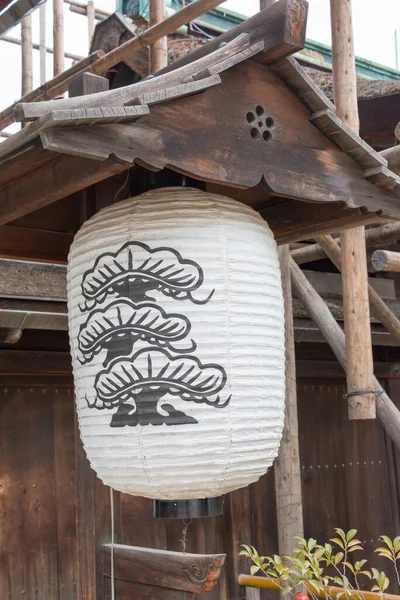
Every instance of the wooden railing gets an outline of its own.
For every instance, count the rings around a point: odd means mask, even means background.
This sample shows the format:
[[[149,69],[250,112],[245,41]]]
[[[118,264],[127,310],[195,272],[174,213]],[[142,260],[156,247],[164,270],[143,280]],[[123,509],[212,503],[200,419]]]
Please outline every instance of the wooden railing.
[[[345,591],[342,587],[328,586],[323,586],[322,590],[318,592],[309,584],[305,584],[306,591],[311,591],[314,596],[325,599],[330,597],[334,600],[341,595],[348,600],[360,600],[361,597],[364,600],[400,600],[400,596],[392,594],[383,594],[367,591],[361,591],[357,590],[351,591]],[[279,590],[279,583],[276,579],[259,576],[253,576],[245,574],[240,574],[238,580],[239,584],[242,586],[261,589]]]

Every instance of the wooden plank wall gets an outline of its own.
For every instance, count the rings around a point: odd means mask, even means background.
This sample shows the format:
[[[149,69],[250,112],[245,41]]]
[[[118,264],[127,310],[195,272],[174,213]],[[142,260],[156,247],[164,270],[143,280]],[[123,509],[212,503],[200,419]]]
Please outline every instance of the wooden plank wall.
[[[40,385],[21,379],[18,387],[13,383],[0,388],[0,598],[32,600],[93,600],[97,587],[97,600],[105,599],[101,560],[95,567],[93,540],[99,545],[110,540],[110,492],[91,472],[77,441],[76,466],[79,472],[78,530],[76,534],[75,490],[74,414],[72,389],[40,378]],[[399,534],[399,500],[400,458],[376,421],[365,423],[348,421],[346,403],[341,396],[345,390],[344,380],[308,378],[299,381],[300,450],[301,454],[306,535],[324,539],[332,535],[334,526],[356,527],[369,550],[382,533],[393,536]],[[277,540],[273,470],[250,488],[235,492],[227,499],[224,516],[191,523],[188,531],[187,551],[203,553],[228,552],[228,560],[218,587],[212,593],[201,596],[201,600],[245,600],[245,591],[235,584],[237,573],[247,567],[236,558],[240,543],[251,543],[264,553],[277,552]],[[152,520],[150,501],[115,493],[115,536],[118,543],[181,550],[182,523]],[[387,380],[390,395],[400,403],[400,379]],[[276,594],[264,591],[260,598],[277,598]]]

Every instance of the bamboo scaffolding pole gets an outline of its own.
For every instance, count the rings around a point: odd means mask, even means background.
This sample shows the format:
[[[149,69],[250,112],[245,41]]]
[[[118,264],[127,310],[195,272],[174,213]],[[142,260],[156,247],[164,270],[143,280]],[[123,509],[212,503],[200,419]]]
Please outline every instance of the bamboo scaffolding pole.
[[[53,0],[53,46],[54,50],[53,59],[53,73],[55,77],[64,71],[64,28],[63,5],[63,0]]]
[[[377,271],[389,272],[393,272],[397,273],[400,272],[400,253],[391,251],[381,250],[376,250],[372,256],[371,261],[373,268]]]
[[[95,9],[93,0],[88,0],[86,14],[87,12],[88,34],[88,42],[89,52],[95,28]]]
[[[138,37],[134,37],[115,49],[106,54],[102,51],[97,51],[48,82],[43,86],[37,88],[28,95],[22,98],[16,103],[8,107],[0,113],[0,130],[15,122],[14,106],[19,103],[37,102],[50,99],[65,92],[72,77],[83,72],[89,72],[99,75],[105,75],[109,69],[119,63],[126,56],[142,49],[144,44],[148,46],[161,37],[170,33],[222,3],[225,0],[195,0],[194,2],[186,6],[154,27],[148,29]]]
[[[342,255],[342,269],[344,316],[346,336],[347,371],[347,389],[349,394],[348,405],[350,419],[370,419],[376,417],[376,405],[373,382],[373,364],[368,293],[365,233],[364,227],[343,231],[341,235]],[[357,135],[359,128],[353,36],[351,0],[331,0],[332,58],[335,102],[337,114]]]
[[[87,16],[87,5],[73,0],[64,0],[65,3],[70,5],[70,11],[86,16]],[[95,9],[95,19],[102,21],[109,17],[112,13],[96,8]]]
[[[400,322],[376,291],[368,284],[368,293],[371,312],[382,324],[388,332],[392,334],[396,340],[400,345]],[[337,241],[328,235],[327,235],[316,238],[319,244],[323,249],[326,254],[337,268],[340,272],[341,269],[342,253]]]
[[[300,458],[299,453],[298,422],[296,380],[296,370],[291,283],[289,262],[290,258],[288,244],[278,248],[285,310],[285,365],[286,387],[284,428],[278,456],[274,464],[279,551],[280,554],[287,555],[292,552],[295,536],[304,537]]]
[[[21,90],[22,96],[23,96],[30,92],[33,86],[33,68],[32,45],[32,20],[31,16],[27,16],[21,23]]]
[[[42,4],[39,8],[39,36],[40,68],[40,84],[43,85],[46,81],[46,57],[48,50],[46,44],[46,4]]]
[[[367,247],[378,247],[382,245],[393,243],[400,239],[400,223],[396,222],[388,223],[381,226],[371,228],[366,230],[365,237]],[[319,244],[310,244],[304,247],[292,250],[291,255],[298,265],[320,260],[327,258],[325,253]],[[340,246],[340,239],[335,236],[335,239]]]
[[[292,285],[295,296],[300,300],[314,322],[318,327],[327,341],[345,372],[347,371],[346,354],[345,335],[333,316],[325,302],[312,286],[298,265],[290,257],[290,268]],[[400,448],[400,412],[393,403],[376,378],[373,378],[373,388],[376,392],[376,401],[377,415],[389,437],[392,439],[397,448]]]
[[[400,596],[392,594],[381,594],[374,592],[360,590],[350,591],[346,591],[342,588],[334,586],[323,586],[320,591],[316,591],[316,589],[309,584],[304,584],[307,591],[312,593],[312,595],[322,599],[330,596],[335,600],[339,595],[349,600],[359,600],[360,596],[364,600],[400,600]],[[245,574],[241,574],[238,579],[239,585],[252,587],[261,589],[278,590],[279,588],[279,583],[277,579],[257,576],[253,576]]]
[[[168,45],[167,36],[163,36],[150,46],[149,51],[149,73],[153,74],[164,68],[168,65]],[[165,10],[165,0],[149,0],[149,26],[152,27],[160,23],[165,20],[166,13]]]
[[[21,46],[21,40],[11,37],[8,36],[4,36],[1,40],[1,41],[5,41],[13,44]],[[85,57],[75,54],[67,52],[65,52],[65,57],[76,61],[80,61],[85,59]],[[39,50],[40,52],[40,44],[34,43],[33,42],[32,47],[35,50]],[[51,54],[53,54],[53,48],[49,47],[45,47],[45,52]]]

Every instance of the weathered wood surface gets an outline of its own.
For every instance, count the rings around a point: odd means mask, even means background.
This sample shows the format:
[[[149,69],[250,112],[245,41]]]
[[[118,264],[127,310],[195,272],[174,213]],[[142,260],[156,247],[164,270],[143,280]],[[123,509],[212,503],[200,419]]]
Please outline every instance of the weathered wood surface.
[[[314,289],[296,263],[290,258],[290,265],[293,291],[306,307],[312,319],[320,329],[345,371],[347,370],[347,361],[345,339],[344,333],[330,312],[324,301]],[[377,415],[381,422],[386,432],[390,437],[398,448],[400,448],[400,412],[388,396],[376,378],[374,378],[373,384],[376,391],[376,407]]]
[[[371,312],[384,326],[394,337],[400,345],[400,322],[381,298],[377,292],[373,289],[371,285],[368,285],[368,295]],[[340,272],[342,267],[342,256],[340,247],[332,237],[328,236],[322,236],[317,238],[318,243],[322,248]]]
[[[125,106],[144,105],[150,106],[196,94],[221,83],[221,77],[217,74],[202,79],[198,81],[189,82],[159,91],[146,93],[136,97],[125,103]]]
[[[387,162],[384,157],[365,142],[342,120],[330,109],[325,109],[315,113],[310,116],[310,120],[345,152],[349,155],[365,169],[383,166],[387,166]]]
[[[313,114],[319,111],[329,110],[335,112],[336,109],[334,105],[314,82],[307,72],[298,62],[294,57],[290,56],[282,59],[272,64],[271,68],[283,78],[287,82],[289,86],[303,101]]]
[[[226,183],[231,186],[252,188],[264,179],[266,190],[277,195],[320,202],[350,200],[375,212],[381,210],[392,215],[400,214],[396,201],[363,179],[363,170],[309,122],[307,108],[268,67],[252,62],[237,65],[221,75],[222,83],[208,90],[203,94],[152,107],[151,113],[133,125],[116,125],[99,128],[59,129],[48,130],[41,135],[46,149],[75,154],[100,160],[114,154],[122,163],[131,164],[135,161],[155,169],[160,169],[167,165],[178,171],[203,180]],[[304,145],[314,148],[313,152],[304,152]],[[221,153],[221,148],[230,148],[230,153]],[[264,105],[262,99],[267,97],[269,105]],[[257,115],[256,107],[263,114]]]
[[[391,251],[383,250],[376,250],[372,256],[371,262],[374,269],[378,271],[400,272],[400,253]]]
[[[90,106],[121,105],[134,96],[184,83],[199,71],[243,51],[243,44],[235,45],[235,39],[242,40],[241,34],[248,34],[248,48],[262,41],[264,49],[258,60],[272,62],[304,47],[307,6],[305,0],[279,0],[262,14],[258,14],[198,49],[166,69],[160,71],[157,77],[105,93],[94,94],[90,100]],[[200,9],[200,2],[197,0],[153,28],[158,31],[163,27],[163,34],[171,31],[172,19],[175,19],[173,30],[189,21],[182,19],[183,15]],[[27,105],[20,104],[16,110],[16,117],[20,120],[37,118],[43,114],[52,110],[52,106],[47,103],[31,103]],[[128,42],[106,55],[108,61],[111,54],[119,53],[115,64],[121,60],[126,51],[132,52],[135,48],[140,49],[142,41],[151,44],[154,40],[148,36],[149,29],[140,38]],[[75,99],[60,100],[59,108],[78,108],[87,106],[87,100]],[[221,2],[209,0],[200,0],[205,11]],[[99,74],[104,74],[104,69],[100,72],[92,65],[89,71]]]
[[[185,591],[198,594],[210,592],[214,588],[226,559],[226,555],[205,555],[158,550],[151,548],[136,547],[116,544],[113,549],[114,559],[114,575],[116,579],[120,579],[134,583],[139,583],[151,586]],[[110,577],[111,553],[111,545],[104,545],[104,573]]]
[[[290,555],[292,552],[295,536],[304,537],[303,515],[301,485],[301,468],[300,464],[296,380],[296,365],[293,322],[292,294],[289,263],[289,247],[285,245],[279,249],[279,254],[285,313],[285,372],[286,382],[285,405],[285,418],[283,432],[278,456],[274,463],[279,551],[280,555]]]
[[[4,297],[11,296],[29,299],[35,299],[64,301],[66,297],[66,270],[64,266],[52,264],[42,263],[43,264],[29,262],[4,259],[0,259],[0,296]]]
[[[300,202],[296,200],[278,201],[275,197],[272,206],[258,209],[273,231],[278,245],[299,240],[309,239],[315,236],[347,229],[361,223],[366,224],[380,222],[380,217],[370,213],[366,213],[363,208],[352,208],[341,203],[333,202],[319,203],[317,211],[315,203]]]
[[[362,226],[354,229],[342,232],[342,270],[345,319],[347,376],[349,415],[349,419],[368,419],[376,417],[376,404],[374,392],[372,346],[368,297],[366,250],[365,241],[365,231]],[[354,49],[351,0],[331,0],[332,61],[335,103],[337,114],[350,131],[345,137],[341,136],[337,141],[344,147],[353,143],[350,133],[359,134],[359,123],[357,102],[356,73]],[[337,124],[335,115],[328,111],[321,117],[327,130],[331,134]],[[370,159],[378,161],[382,158],[376,153],[371,153]],[[369,163],[363,163],[363,167],[369,167]],[[350,204],[355,200],[349,198]]]
[[[0,225],[6,224],[20,217],[43,207],[119,172],[126,170],[127,166],[111,159],[104,162],[83,159],[78,157],[61,155],[47,163],[43,167],[23,176],[0,189]]]
[[[1,13],[0,20],[0,37],[2,37],[6,32],[14,27],[33,12],[37,8],[41,1],[42,0],[16,0],[14,3],[8,2],[8,5],[5,10]]]
[[[36,351],[6,350],[0,349],[0,375],[16,374],[25,375],[41,375],[45,374],[54,376],[57,375],[71,375],[71,358],[67,352]]]
[[[0,411],[1,417],[0,448],[2,492],[0,496],[2,559],[0,563],[0,598],[40,598],[44,600],[76,600],[76,572],[75,499],[73,488],[75,475],[73,443],[73,396],[71,388],[53,386],[49,377],[40,387],[31,382],[26,386],[23,378],[19,377],[18,384],[0,388]]]
[[[74,480],[74,452],[70,442],[73,429],[74,402],[72,390],[65,389],[62,376],[55,377],[60,386],[54,386],[42,376],[2,377],[0,395],[0,473],[1,477],[0,512],[4,517],[0,522],[3,556],[0,565],[0,596],[6,598],[20,597],[21,590],[32,591],[42,600],[82,600],[94,600],[96,587],[95,548],[110,542],[110,519],[109,490],[93,474],[81,448],[77,496],[70,490]],[[394,538],[398,529],[398,455],[376,421],[348,422],[346,402],[342,398],[344,391],[344,374],[340,377],[338,363],[323,364],[314,361],[310,353],[299,344],[297,365],[302,485],[306,536],[322,540],[331,537],[338,522],[345,529],[356,527],[362,540],[377,540],[382,531]],[[273,554],[278,550],[273,468],[258,483],[227,496],[225,515],[192,523],[188,529],[187,552],[200,554],[229,553],[218,583],[212,591],[200,596],[199,600],[245,599],[245,592],[233,577],[233,572],[248,572],[248,562],[237,556],[241,543],[253,543],[262,554]],[[151,519],[151,500],[114,493],[116,543],[182,551],[182,524]],[[378,363],[376,374],[385,377],[391,396],[399,402],[398,366],[392,363]],[[117,580],[117,598],[130,599],[130,587]],[[366,557],[381,569],[385,567],[372,551],[374,544],[367,542]],[[75,519],[70,509],[75,503],[78,514],[79,539],[75,537]],[[74,585],[79,565],[81,580],[75,592],[69,587]],[[109,598],[109,578],[105,577],[105,595],[97,597]],[[398,587],[392,579],[390,592],[398,594]],[[77,561],[72,564],[72,545],[76,547]],[[314,355],[321,357],[321,346],[317,346]],[[268,596],[262,590],[260,599],[267,600]],[[103,567],[100,553],[96,565]],[[149,600],[158,600],[153,590]],[[159,600],[167,600],[164,591]],[[137,593],[134,600],[144,597]]]
[[[107,91],[109,88],[109,81],[107,78],[84,72],[76,76],[69,82],[68,87],[68,93],[70,97],[82,96],[92,94],[101,91]]]
[[[150,112],[147,106],[122,106],[110,107],[106,107],[54,110],[50,113],[44,115],[32,123],[27,124],[27,126],[2,143],[1,156],[5,157],[15,151],[21,146],[21,142],[26,145],[50,128],[57,127],[86,126],[98,124],[110,124],[115,123],[134,122]]]
[[[105,54],[100,50],[93,53],[81,61],[73,65],[68,69],[34,90],[19,100],[19,102],[29,102],[43,100],[47,100],[56,96],[61,93],[65,92],[71,79],[79,73],[84,72],[91,63],[97,60]],[[18,103],[15,103],[0,112],[0,129],[5,128],[16,120],[14,113],[14,109]]]
[[[400,145],[381,151],[380,155],[387,160],[387,165],[389,169],[398,175],[400,174]]]

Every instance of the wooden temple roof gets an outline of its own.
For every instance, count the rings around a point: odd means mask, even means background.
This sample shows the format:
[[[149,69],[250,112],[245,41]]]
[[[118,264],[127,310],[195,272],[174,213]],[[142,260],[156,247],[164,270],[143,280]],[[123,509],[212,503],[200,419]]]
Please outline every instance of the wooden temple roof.
[[[83,96],[45,102],[19,104],[14,108],[18,120],[30,123],[0,145],[0,226],[138,164],[156,172],[166,167],[205,182],[215,189],[255,207],[269,223],[279,244],[364,223],[375,223],[384,218],[400,219],[400,178],[388,169],[386,160],[346,126],[335,114],[335,107],[291,55],[304,46],[307,4],[304,0],[279,0],[268,9],[194,51],[157,74],[132,85]]]

